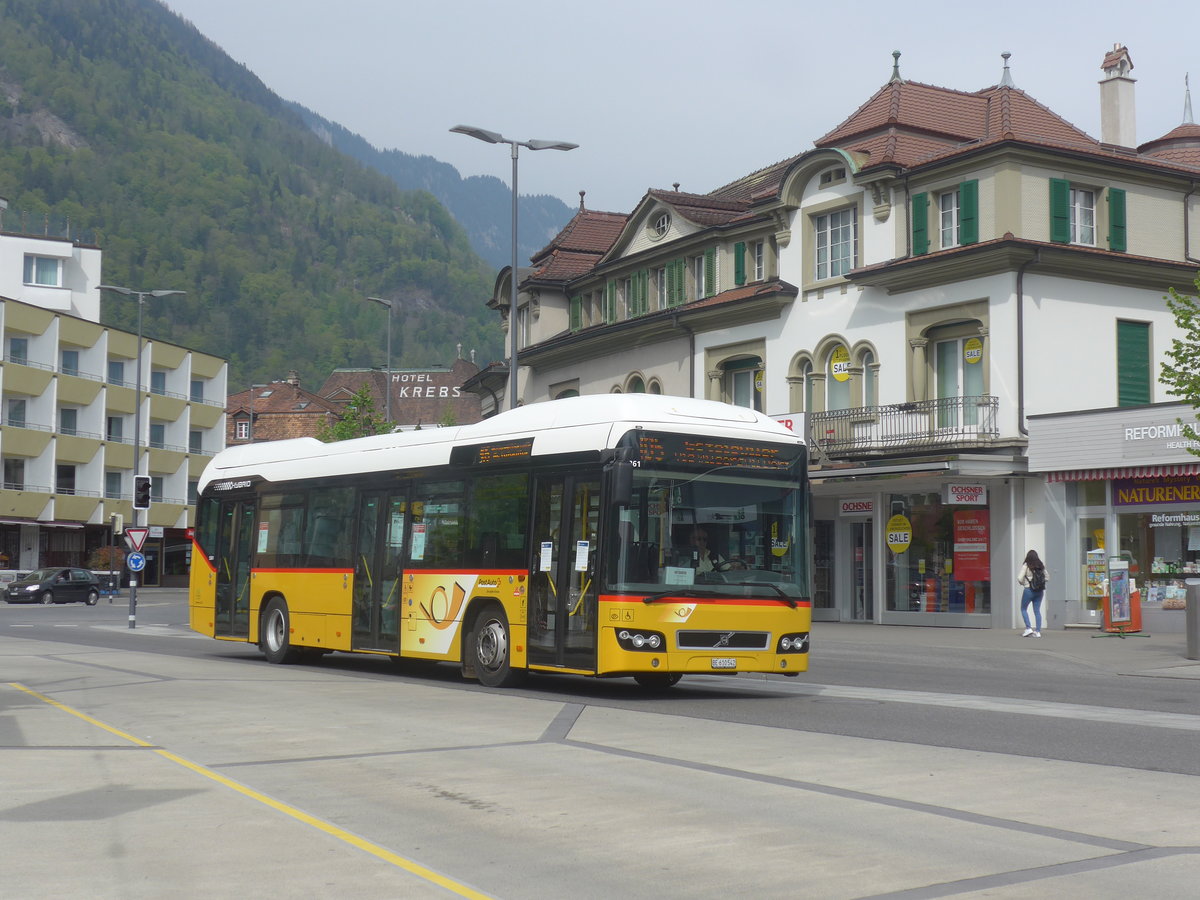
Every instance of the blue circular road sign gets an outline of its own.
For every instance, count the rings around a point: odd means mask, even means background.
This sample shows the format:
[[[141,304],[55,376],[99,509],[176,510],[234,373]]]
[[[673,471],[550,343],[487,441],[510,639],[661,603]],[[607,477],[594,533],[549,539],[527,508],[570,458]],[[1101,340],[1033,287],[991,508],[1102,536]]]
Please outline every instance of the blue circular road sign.
[[[130,571],[135,572],[140,572],[145,568],[146,562],[145,556],[139,552],[130,552],[126,558],[126,564]]]

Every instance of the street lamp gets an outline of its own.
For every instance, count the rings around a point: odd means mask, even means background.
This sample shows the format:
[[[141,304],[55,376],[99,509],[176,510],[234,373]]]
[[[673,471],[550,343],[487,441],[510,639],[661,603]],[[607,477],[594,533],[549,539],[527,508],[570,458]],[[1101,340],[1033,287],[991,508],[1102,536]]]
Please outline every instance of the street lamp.
[[[177,290],[137,291],[123,287],[103,284],[97,288],[127,296],[136,298],[138,304],[137,327],[137,350],[135,392],[134,465],[134,481],[141,472],[141,449],[140,434],[142,395],[141,391],[142,377],[142,313],[144,301],[147,296],[162,297],[186,294]],[[129,628],[133,630],[136,626],[136,594],[137,580],[136,573],[131,572],[130,583]],[[142,526],[140,510],[133,508],[134,526]]]
[[[515,409],[518,401],[517,370],[518,339],[517,334],[518,292],[518,268],[517,263],[518,241],[517,233],[518,219],[518,147],[525,147],[531,150],[551,149],[565,151],[575,149],[580,145],[561,141],[541,140],[517,141],[506,138],[495,132],[472,126],[458,125],[449,130],[454,133],[460,133],[488,143],[505,143],[511,147],[512,179],[511,241],[512,245],[509,324],[511,349],[509,362],[510,408]]]
[[[387,307],[387,349],[385,387],[386,396],[385,405],[386,412],[385,416],[389,426],[392,421],[391,392],[392,342],[392,323],[394,308],[394,300],[376,297],[366,297],[367,300]]]

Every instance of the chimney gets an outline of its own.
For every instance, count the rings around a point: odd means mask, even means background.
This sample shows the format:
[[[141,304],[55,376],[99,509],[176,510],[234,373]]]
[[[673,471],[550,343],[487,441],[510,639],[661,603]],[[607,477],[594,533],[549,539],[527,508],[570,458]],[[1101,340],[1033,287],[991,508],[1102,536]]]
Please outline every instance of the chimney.
[[[1134,86],[1136,80],[1129,75],[1133,64],[1127,48],[1120,44],[1114,44],[1113,49],[1106,54],[1101,66],[1104,76],[1099,83],[1101,96],[1101,143],[1131,148],[1136,146],[1136,132]]]
[[[296,370],[290,370],[286,379],[287,383],[296,387],[300,387],[300,376]]]

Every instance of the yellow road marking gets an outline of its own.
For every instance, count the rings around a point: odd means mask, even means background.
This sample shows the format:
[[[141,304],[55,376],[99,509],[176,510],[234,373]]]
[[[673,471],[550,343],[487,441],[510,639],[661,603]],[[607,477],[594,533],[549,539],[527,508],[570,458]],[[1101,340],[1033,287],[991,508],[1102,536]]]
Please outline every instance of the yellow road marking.
[[[130,735],[95,718],[18,683],[9,683],[10,686],[101,729],[141,747],[151,749],[154,753],[191,771],[342,841],[418,877],[437,885],[459,896],[476,900],[488,900],[489,896],[479,892],[341,828],[279,801],[224,776],[204,766]]]

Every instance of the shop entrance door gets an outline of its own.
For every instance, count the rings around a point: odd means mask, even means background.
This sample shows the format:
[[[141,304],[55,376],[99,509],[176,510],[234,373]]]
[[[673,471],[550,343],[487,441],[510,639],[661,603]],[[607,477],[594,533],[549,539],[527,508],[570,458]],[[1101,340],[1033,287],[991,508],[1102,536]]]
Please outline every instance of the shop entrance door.
[[[849,570],[851,574],[851,603],[850,618],[854,621],[874,621],[873,574],[873,521],[867,519],[850,523],[851,537],[849,542],[851,555]]]

